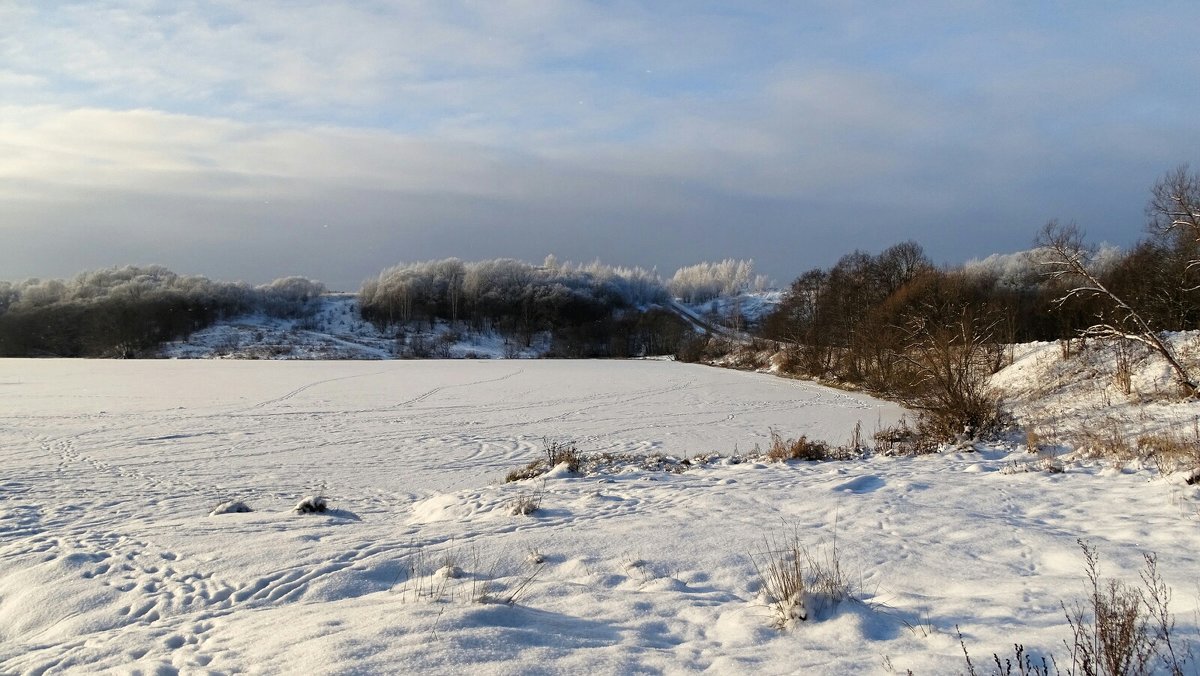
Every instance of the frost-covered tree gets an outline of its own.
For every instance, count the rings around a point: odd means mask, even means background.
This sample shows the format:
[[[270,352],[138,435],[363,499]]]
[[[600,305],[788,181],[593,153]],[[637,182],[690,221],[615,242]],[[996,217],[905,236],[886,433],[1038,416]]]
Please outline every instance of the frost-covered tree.
[[[45,355],[72,356],[131,356],[140,354],[166,340],[181,338],[222,318],[256,310],[277,315],[297,316],[313,310],[315,298],[325,290],[321,283],[301,278],[287,278],[253,289],[243,283],[217,282],[204,277],[179,275],[160,265],[112,267],[84,272],[68,280],[29,280],[7,286],[4,311],[0,313],[0,354],[12,356]]]
[[[723,297],[735,296],[747,291],[753,272],[753,260],[742,260],[726,259],[719,262],[704,262],[678,269],[668,282],[667,287],[671,295],[689,304],[696,304]]]
[[[473,262],[452,259],[402,264],[386,269],[375,278],[365,282],[360,293],[360,309],[364,318],[385,326],[422,319],[454,322],[465,320],[472,329],[496,329],[529,344],[536,332],[548,331],[563,336],[563,354],[588,355],[613,351],[611,346],[599,348],[619,314],[665,302],[667,290],[655,272],[640,268],[612,267],[596,261],[585,264],[562,262],[550,255],[539,266],[512,259],[496,259]],[[656,345],[665,341],[657,334],[649,341]],[[660,320],[653,327],[665,325]],[[626,345],[620,351],[632,350]]]
[[[317,302],[327,289],[321,282],[298,276],[291,276],[277,279],[269,283],[256,287],[257,301],[262,311],[271,316],[294,318],[310,315],[315,309]]]

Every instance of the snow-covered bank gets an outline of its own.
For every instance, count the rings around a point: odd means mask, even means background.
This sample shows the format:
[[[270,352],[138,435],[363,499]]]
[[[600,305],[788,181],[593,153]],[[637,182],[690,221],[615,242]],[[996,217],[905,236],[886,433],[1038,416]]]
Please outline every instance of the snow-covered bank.
[[[502,484],[503,473],[536,457],[545,438],[575,441],[584,452],[730,453],[766,443],[770,429],[842,443],[860,420],[866,429],[893,422],[903,411],[888,403],[788,379],[663,361],[523,361],[309,362],[2,360],[0,381],[0,671],[263,673],[620,673],[645,672],[880,673],[886,664],[923,674],[962,672],[957,624],[978,658],[1020,642],[1037,651],[1058,650],[1069,631],[1058,603],[1083,594],[1079,536],[1100,548],[1106,573],[1134,577],[1142,551],[1158,551],[1183,633],[1196,631],[1198,552],[1194,492],[1174,501],[1151,470],[1116,470],[1100,462],[1071,464],[1063,474],[1002,471],[1023,457],[992,451],[815,464],[712,463],[678,474],[634,469],[585,478],[557,473],[541,480]],[[751,562],[768,536],[794,533],[813,547],[836,540],[859,597],[818,620],[775,631]],[[329,497],[333,511],[303,516],[290,511],[300,498],[315,492]],[[515,499],[539,493],[542,509],[527,517],[511,514]],[[255,512],[207,516],[219,502],[244,499]],[[484,594],[495,600],[519,592],[516,605],[477,602]]]
[[[1065,357],[1061,343],[1032,343],[1013,346],[1013,363],[992,377],[992,383],[1022,427],[1046,444],[1101,455],[1125,444],[1135,452],[1139,437],[1170,436],[1200,443],[1200,402],[1181,397],[1166,361],[1141,345],[1108,341],[1072,342],[1071,353]],[[1166,336],[1179,358],[1195,372],[1200,372],[1200,332],[1180,332]]]

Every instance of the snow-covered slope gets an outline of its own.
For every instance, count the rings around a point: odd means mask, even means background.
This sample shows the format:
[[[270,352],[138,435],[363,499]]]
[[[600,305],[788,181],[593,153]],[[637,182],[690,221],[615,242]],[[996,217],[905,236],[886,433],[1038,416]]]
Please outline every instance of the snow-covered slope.
[[[545,351],[545,340],[537,340],[529,347],[517,345],[493,333],[463,333],[439,321],[432,329],[427,324],[415,322],[399,334],[395,328],[385,332],[360,317],[355,294],[327,294],[320,299],[319,309],[313,316],[300,319],[282,319],[259,314],[241,316],[219,322],[190,336],[187,340],[169,343],[160,348],[159,355],[170,358],[211,358],[301,360],[311,359],[334,360],[371,360],[401,358],[478,358],[537,357]]]
[[[992,383],[1025,429],[1047,445],[1101,455],[1127,445],[1129,453],[1135,451],[1139,439],[1157,436],[1191,440],[1200,448],[1200,402],[1180,398],[1167,362],[1141,345],[1103,341],[1072,342],[1070,354],[1065,356],[1061,343],[1038,343],[1014,345],[1012,364],[993,376]],[[1195,372],[1200,372],[1200,332],[1170,334],[1168,339],[1182,361]]]
[[[413,322],[404,328],[385,331],[362,319],[358,309],[356,295],[341,293],[322,296],[318,310],[313,316],[300,319],[282,319],[261,314],[245,315],[221,321],[180,341],[165,344],[157,354],[170,358],[217,358],[295,360],[313,359],[366,360],[402,358],[534,358],[544,356],[550,348],[549,336],[537,335],[528,346],[492,332],[473,332],[439,321],[432,327],[423,322]],[[736,337],[750,324],[758,322],[778,304],[781,291],[741,294],[691,306],[672,304],[674,309],[701,332],[709,330]]]
[[[187,340],[165,344],[160,351],[163,356],[175,358],[207,358],[218,357],[260,359],[379,359],[392,357],[394,339],[383,335],[375,326],[362,320],[358,313],[355,296],[351,294],[329,294],[321,298],[318,311],[311,317],[293,320],[276,318],[260,314],[246,315],[219,322],[190,336]]]
[[[756,326],[782,302],[784,292],[777,290],[759,292],[747,292],[733,296],[721,297],[710,301],[690,304],[677,300],[674,305],[703,332],[710,327],[716,331],[737,337],[744,336],[747,329]]]
[[[537,457],[546,440],[573,442],[585,453],[744,454],[776,431],[841,442],[858,422],[867,430],[893,422],[903,411],[881,401],[772,376],[662,361],[523,361],[315,362],[2,360],[0,372],[0,673],[686,673],[962,673],[958,626],[978,663],[1019,641],[1035,652],[1059,650],[1069,632],[1060,604],[1084,593],[1077,538],[1089,538],[1103,554],[1104,573],[1132,578],[1145,550],[1157,551],[1183,634],[1196,632],[1198,554],[1194,492],[1173,503],[1155,473],[1081,461],[1060,474],[1010,471],[1027,457],[990,451],[847,462],[775,464],[708,457],[681,474],[630,467],[587,477],[556,471],[541,479],[502,484],[504,473]],[[835,544],[856,599],[777,631],[753,564],[775,555],[765,549],[793,535],[816,553]],[[327,496],[332,511],[301,516],[291,507],[310,493]],[[254,512],[208,515],[228,499],[245,501]],[[540,499],[541,509],[526,517],[511,513],[521,497]]]

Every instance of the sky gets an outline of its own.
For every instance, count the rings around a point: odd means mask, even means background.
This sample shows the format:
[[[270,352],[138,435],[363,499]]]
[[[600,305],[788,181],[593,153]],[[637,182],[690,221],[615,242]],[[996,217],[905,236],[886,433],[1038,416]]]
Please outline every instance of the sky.
[[[874,252],[912,238],[939,264],[1025,249],[1047,219],[1077,221],[1093,240],[1128,246],[1143,235],[1148,190],[1166,171],[1200,158],[1200,50],[1194,47],[1200,7],[1194,0],[1145,2],[947,1],[643,1],[507,0],[349,3],[145,0],[73,2],[0,0],[0,279],[63,277],[101,266],[160,263],[179,272],[256,283],[298,273],[347,291],[396,263],[449,257],[575,260],[655,267],[667,277],[679,266],[731,257],[747,259],[780,284],[856,249]]]

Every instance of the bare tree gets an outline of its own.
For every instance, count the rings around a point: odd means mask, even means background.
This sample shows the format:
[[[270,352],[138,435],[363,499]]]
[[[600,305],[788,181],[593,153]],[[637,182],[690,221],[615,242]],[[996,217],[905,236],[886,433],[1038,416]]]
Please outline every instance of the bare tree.
[[[1063,284],[1066,291],[1053,302],[1060,307],[1076,298],[1099,298],[1107,308],[1097,317],[1098,321],[1081,332],[1083,336],[1136,342],[1147,346],[1166,360],[1174,373],[1177,382],[1190,397],[1200,396],[1195,380],[1170,347],[1134,307],[1104,285],[1091,269],[1094,250],[1083,243],[1083,234],[1076,224],[1061,225],[1053,220],[1046,224],[1036,241],[1041,250],[1038,262],[1044,266],[1048,277]]]
[[[1189,172],[1189,166],[1184,164],[1169,172],[1152,188],[1152,196],[1146,210],[1150,218],[1149,228],[1153,233],[1164,234],[1176,232],[1196,242],[1200,242],[1200,175]]]
[[[989,387],[990,361],[987,348],[993,342],[998,319],[967,302],[943,301],[924,304],[908,313],[904,325],[900,327],[905,335],[906,348],[896,355],[909,366],[912,379],[908,403],[922,413],[918,423],[925,433],[937,438],[948,439],[965,433],[968,437],[979,438],[996,431],[1001,423],[999,400]]]
[[[1200,174],[1190,173],[1188,165],[1184,164],[1169,172],[1152,188],[1150,201],[1146,209],[1149,219],[1148,230],[1166,244],[1168,248],[1180,253],[1182,260],[1186,261],[1183,272],[1184,278],[1200,267]],[[1181,284],[1183,292],[1197,291],[1200,287],[1193,277]]]

